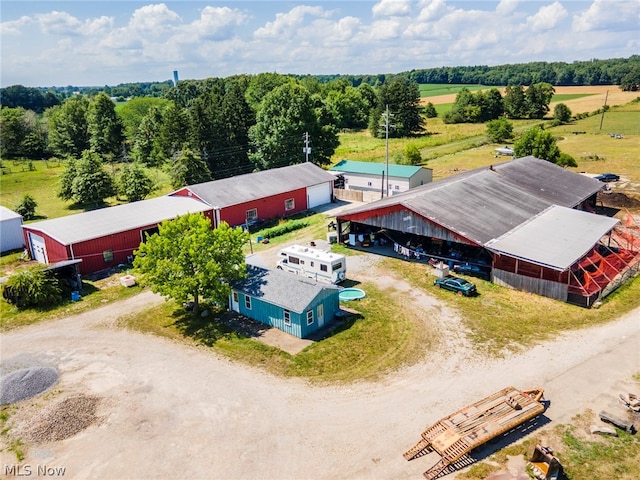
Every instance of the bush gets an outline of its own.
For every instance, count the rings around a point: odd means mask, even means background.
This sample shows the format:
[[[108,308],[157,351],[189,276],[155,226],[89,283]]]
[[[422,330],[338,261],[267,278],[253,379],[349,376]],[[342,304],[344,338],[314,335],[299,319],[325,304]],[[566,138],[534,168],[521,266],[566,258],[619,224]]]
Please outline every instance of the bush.
[[[20,203],[14,208],[15,212],[21,215],[24,220],[31,220],[35,218],[35,212],[37,205],[35,199],[28,194],[25,194],[22,199]]]
[[[301,221],[288,221],[280,225],[270,228],[265,229],[261,232],[263,237],[268,238],[273,238],[309,226],[308,222],[299,220]]]
[[[18,308],[41,307],[47,307],[56,305],[62,302],[63,298],[63,291],[59,281],[50,272],[45,270],[40,266],[22,269],[16,272],[9,277],[3,287],[3,297],[10,303],[15,304]]]

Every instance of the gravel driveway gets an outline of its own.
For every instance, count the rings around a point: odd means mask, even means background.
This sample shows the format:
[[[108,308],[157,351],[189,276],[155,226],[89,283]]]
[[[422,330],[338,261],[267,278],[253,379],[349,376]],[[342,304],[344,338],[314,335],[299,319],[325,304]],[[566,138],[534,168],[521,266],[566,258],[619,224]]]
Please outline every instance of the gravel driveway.
[[[141,479],[146,478],[233,479],[385,479],[418,478],[434,462],[430,455],[407,463],[401,453],[413,446],[426,426],[458,408],[511,384],[519,388],[543,386],[551,404],[545,415],[553,422],[566,421],[575,413],[608,400],[629,389],[631,377],[640,371],[640,308],[605,326],[569,334],[504,359],[479,359],[457,330],[455,315],[424,294],[413,307],[427,309],[445,330],[443,356],[398,371],[375,383],[357,383],[349,386],[316,387],[297,379],[283,379],[229,361],[204,348],[188,347],[165,339],[114,328],[114,321],[122,315],[164,300],[148,291],[138,296],[73,317],[26,327],[1,336],[1,363],[14,369],[37,365],[57,367],[61,379],[50,392],[25,403],[13,418],[26,432],[33,417],[66,398],[84,396],[94,400],[96,421],[79,433],[64,440],[31,445],[24,463],[35,469],[37,465],[66,468],[65,478]],[[14,455],[1,452],[2,467],[15,464]],[[401,281],[391,280],[394,289],[409,288]]]

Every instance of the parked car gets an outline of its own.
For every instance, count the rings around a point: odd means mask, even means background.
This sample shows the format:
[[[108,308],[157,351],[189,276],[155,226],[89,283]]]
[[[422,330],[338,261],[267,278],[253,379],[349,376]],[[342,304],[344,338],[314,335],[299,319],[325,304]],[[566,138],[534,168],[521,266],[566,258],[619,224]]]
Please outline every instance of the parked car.
[[[455,264],[453,269],[456,273],[469,275],[474,276],[485,279],[490,279],[490,273],[489,268],[473,264],[467,263],[462,264]]]
[[[434,282],[434,284],[444,289],[450,290],[455,292],[459,295],[469,296],[473,296],[477,294],[476,286],[472,283],[462,278],[450,275],[441,278],[437,278]]]
[[[600,175],[599,175],[593,178],[602,182],[615,182],[619,181],[620,177],[619,175],[611,173],[604,173]]]

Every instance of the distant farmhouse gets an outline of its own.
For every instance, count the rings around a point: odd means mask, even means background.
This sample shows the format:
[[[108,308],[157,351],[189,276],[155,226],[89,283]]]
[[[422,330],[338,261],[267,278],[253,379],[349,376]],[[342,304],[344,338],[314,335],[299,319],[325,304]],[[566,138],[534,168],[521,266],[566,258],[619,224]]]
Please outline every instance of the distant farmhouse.
[[[386,163],[362,162],[343,160],[331,168],[331,172],[344,178],[344,189],[351,190],[386,192],[387,179],[389,187],[389,195],[394,195],[431,182],[432,178],[432,170],[424,167],[392,164],[388,165],[388,179],[386,178],[387,172]]]
[[[383,239],[389,246],[407,257],[430,258],[447,263],[453,268],[460,265],[486,272],[492,282],[587,307],[612,291],[640,269],[640,246],[626,241],[615,230],[618,220],[593,213],[597,194],[602,188],[601,182],[559,167],[547,161],[530,156],[463,173],[349,210],[337,216],[339,241],[350,245],[355,238]]]
[[[158,224],[188,213],[201,212],[210,219],[214,228],[224,221],[233,226],[286,216],[329,203],[333,197],[333,175],[310,162],[185,187],[165,196],[23,225],[22,230],[23,240],[32,258],[42,263],[51,264],[69,260],[79,260],[78,269],[81,274],[88,274],[108,269],[127,262],[146,237],[158,231]]]

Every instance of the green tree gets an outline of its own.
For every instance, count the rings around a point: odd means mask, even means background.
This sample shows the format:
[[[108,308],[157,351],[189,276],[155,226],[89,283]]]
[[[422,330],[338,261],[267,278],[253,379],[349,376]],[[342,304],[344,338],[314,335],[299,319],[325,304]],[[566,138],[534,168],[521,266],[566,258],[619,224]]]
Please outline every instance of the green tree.
[[[427,118],[435,118],[438,116],[437,111],[433,103],[432,102],[428,102],[426,106],[424,108],[424,113]]]
[[[305,134],[309,135],[312,151],[309,160],[319,165],[328,164],[339,143],[336,129],[332,124],[331,115],[321,102],[316,102],[305,87],[292,80],[276,88],[264,97],[256,116],[256,124],[249,128],[249,137],[256,148],[249,157],[259,170],[296,164],[304,160],[303,151]]]
[[[241,229],[233,229],[223,222],[215,229],[211,229],[210,220],[202,214],[193,213],[178,217],[174,220],[166,221],[159,225],[159,233],[149,237],[135,253],[134,268],[141,273],[145,282],[150,285],[153,291],[179,302],[184,302],[193,299],[194,312],[198,312],[201,299],[209,299],[220,304],[226,304],[230,290],[230,283],[246,276],[246,266],[242,248],[248,239],[248,234]]]
[[[527,114],[527,105],[524,90],[521,84],[514,86],[506,86],[505,95],[503,99],[504,109],[505,112],[508,117],[514,119],[526,118]]]
[[[89,105],[89,101],[83,96],[75,96],[66,100],[61,106],[48,110],[49,136],[49,147],[54,154],[62,156],[72,156],[79,157],[83,151],[90,148],[90,136],[87,123],[87,117]]]
[[[24,220],[31,220],[35,218],[35,211],[38,205],[35,199],[29,194],[25,194],[19,204],[15,205],[14,211],[22,216]]]
[[[486,131],[487,135],[491,142],[496,143],[502,143],[507,140],[513,138],[513,124],[504,117],[500,117],[500,118],[487,122],[486,127]]]
[[[19,157],[23,155],[22,146],[22,141],[26,133],[26,127],[23,120],[26,112],[22,107],[17,108],[4,108],[0,109],[0,157],[4,159]]]
[[[163,121],[162,113],[159,108],[154,106],[150,108],[146,115],[142,117],[133,138],[133,145],[131,153],[134,160],[149,166],[158,166],[167,158],[161,144],[161,132]]]
[[[114,103],[106,93],[102,92],[92,100],[89,106],[87,115],[88,131],[90,135],[90,145],[92,150],[99,154],[104,158],[111,160],[115,159],[121,151],[124,139],[122,122],[116,113]]]
[[[393,114],[392,122],[395,126],[389,132],[390,137],[406,137],[423,132],[424,126],[424,120],[421,114],[420,95],[418,84],[407,77],[401,76],[396,76],[389,82],[384,84],[379,88],[378,95],[377,109],[375,112],[370,125],[372,135],[379,137],[385,136],[383,129],[378,128],[385,113],[387,106]]]
[[[526,131],[514,144],[514,156],[518,158],[530,155],[532,155],[540,159],[546,160],[552,163],[557,163],[560,157],[560,150],[555,139],[551,133],[539,127],[535,127]]]
[[[403,157],[403,163],[410,165],[420,165],[423,160],[419,149],[416,145],[412,143],[408,143],[404,148]]]
[[[578,165],[575,159],[570,155],[566,153],[562,152],[561,152],[556,163],[558,166],[567,167],[577,167]]]
[[[58,196],[66,200],[72,200],[79,205],[96,204],[102,204],[106,198],[115,195],[115,189],[114,183],[111,177],[104,169],[102,160],[98,154],[89,150],[85,150],[80,159],[67,162],[67,166],[61,177],[61,184]],[[69,186],[69,179],[71,182]]]
[[[177,189],[187,185],[192,185],[209,181],[212,179],[211,173],[208,167],[201,157],[195,153],[185,144],[181,152],[178,152],[170,172],[172,187]]]
[[[138,162],[127,165],[123,168],[118,181],[118,192],[122,195],[126,197],[129,202],[141,200],[148,196],[154,189],[154,184],[152,180],[147,174],[144,167]]]
[[[549,111],[549,104],[555,92],[553,86],[545,82],[541,82],[529,86],[525,92],[525,99],[527,114],[528,118],[539,119],[543,118]]]
[[[563,103],[559,103],[554,107],[554,111],[553,116],[556,121],[561,124],[565,124],[571,121],[572,113],[568,106]]]
[[[629,72],[622,77],[620,84],[620,89],[624,91],[636,91],[640,90],[640,65],[635,65]]]
[[[34,307],[38,308],[49,307],[59,304],[63,299],[61,286],[58,280],[48,271],[41,266],[20,269],[11,275],[3,285],[3,297],[20,308],[27,308]]]

